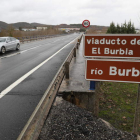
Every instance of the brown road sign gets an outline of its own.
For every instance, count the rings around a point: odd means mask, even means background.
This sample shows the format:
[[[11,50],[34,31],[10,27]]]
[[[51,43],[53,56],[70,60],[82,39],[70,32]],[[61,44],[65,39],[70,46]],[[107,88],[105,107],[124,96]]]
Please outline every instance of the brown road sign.
[[[84,38],[84,56],[87,57],[108,57],[125,58],[136,58],[140,57],[140,35],[132,34],[95,34],[93,35],[85,35]]]
[[[90,59],[86,60],[86,67],[85,76],[86,80],[95,81],[106,81],[123,82],[136,83],[140,83],[140,61],[126,60],[115,60],[111,59],[107,60],[103,59]]]

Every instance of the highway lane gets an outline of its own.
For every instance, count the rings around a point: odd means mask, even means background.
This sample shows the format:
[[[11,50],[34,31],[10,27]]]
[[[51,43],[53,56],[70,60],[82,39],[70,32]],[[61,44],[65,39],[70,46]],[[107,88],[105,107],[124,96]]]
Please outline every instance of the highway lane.
[[[69,37],[69,35],[64,35],[66,36],[60,36],[52,38],[49,38],[41,40],[37,40],[29,42],[26,42],[22,44],[21,42],[21,47],[20,51],[12,51],[14,50],[10,51],[9,51],[5,54],[4,55],[0,54],[0,59],[1,59],[15,55],[19,54],[20,53],[24,53],[24,52],[32,50],[42,46],[42,45],[46,45],[52,43],[58,42],[58,44],[60,40],[60,42],[63,41],[64,41],[68,39]]]
[[[42,62],[47,58],[52,55],[60,49],[60,48],[68,43],[74,39],[77,35],[72,35],[63,37],[59,41],[58,38],[53,38],[45,40],[34,42],[33,42],[26,44],[21,44],[21,48],[20,52],[12,51],[10,51],[10,53],[13,52],[13,54],[8,54],[7,52],[6,56],[1,56],[0,65],[0,79],[3,79],[1,80],[0,81],[0,92],[2,91],[11,84],[15,81],[20,77],[36,66]],[[32,49],[33,48],[37,46],[39,46],[38,48]],[[62,42],[62,39],[66,39],[64,40]],[[14,54],[15,54],[14,56],[10,56]]]
[[[13,88],[10,92],[0,98],[0,140],[15,140],[18,136],[37,105],[56,73],[63,62],[74,45],[75,41],[67,46],[48,61],[38,69],[19,84]],[[71,35],[47,39],[23,44],[22,43],[20,52],[12,51],[8,53],[4,56],[0,55],[1,59],[0,60],[0,91],[2,94],[4,90],[21,77],[41,63],[49,58],[71,41],[79,36],[79,34],[73,34]],[[11,55],[14,54],[14,56]]]

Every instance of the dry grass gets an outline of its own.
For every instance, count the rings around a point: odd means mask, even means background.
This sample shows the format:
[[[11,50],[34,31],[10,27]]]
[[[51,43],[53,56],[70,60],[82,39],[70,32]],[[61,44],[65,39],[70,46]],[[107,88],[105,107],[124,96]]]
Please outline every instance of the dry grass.
[[[35,36],[44,35],[52,35],[61,34],[65,32],[59,31],[60,30],[53,28],[55,29],[51,29],[36,31],[16,31],[13,29],[2,30],[2,32],[0,32],[0,37],[4,36],[8,36],[17,37],[15,38],[20,37]]]
[[[107,30],[107,27],[105,27],[101,29],[95,28],[97,27],[94,27],[90,28],[87,32],[87,34],[106,34]]]

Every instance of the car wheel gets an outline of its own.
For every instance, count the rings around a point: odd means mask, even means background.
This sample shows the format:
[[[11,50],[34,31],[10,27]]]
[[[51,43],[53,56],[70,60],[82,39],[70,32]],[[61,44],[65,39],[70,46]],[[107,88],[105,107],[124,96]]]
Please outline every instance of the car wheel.
[[[4,54],[6,53],[6,48],[4,47],[1,48],[1,53]]]
[[[20,45],[18,44],[17,43],[16,50],[19,50],[20,49]]]

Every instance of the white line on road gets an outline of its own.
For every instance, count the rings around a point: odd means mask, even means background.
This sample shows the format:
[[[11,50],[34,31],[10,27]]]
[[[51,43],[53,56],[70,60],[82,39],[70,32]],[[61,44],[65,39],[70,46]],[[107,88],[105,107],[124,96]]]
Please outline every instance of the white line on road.
[[[13,83],[0,93],[0,98],[2,98],[4,96],[15,87],[19,84],[25,79],[33,73],[47,62],[56,55],[62,50],[77,39],[79,36],[78,37],[63,47],[51,56],[37,66],[24,75],[16,81]]]
[[[43,45],[40,45],[29,49],[18,52],[13,54],[2,57],[0,57],[0,59],[6,58],[17,55],[18,54],[20,54],[26,52],[30,50],[35,49],[42,46]]]
[[[0,59],[6,58],[17,55],[18,54],[20,54],[20,52],[19,52],[9,55],[2,57],[0,57]]]
[[[43,45],[39,45],[39,46],[34,47],[20,52],[21,53],[23,53],[33,49],[35,49],[42,46]]]

